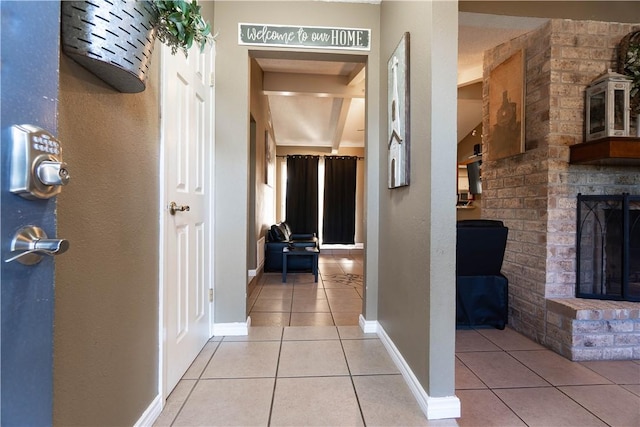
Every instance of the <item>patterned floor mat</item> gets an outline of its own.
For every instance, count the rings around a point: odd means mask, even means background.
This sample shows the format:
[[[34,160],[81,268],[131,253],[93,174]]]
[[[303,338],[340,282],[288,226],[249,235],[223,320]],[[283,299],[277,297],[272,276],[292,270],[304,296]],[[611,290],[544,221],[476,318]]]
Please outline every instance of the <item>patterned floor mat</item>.
[[[323,274],[321,278],[325,281],[328,281],[333,283],[337,283],[348,286],[357,286],[362,287],[363,283],[363,276],[358,274],[351,274]]]

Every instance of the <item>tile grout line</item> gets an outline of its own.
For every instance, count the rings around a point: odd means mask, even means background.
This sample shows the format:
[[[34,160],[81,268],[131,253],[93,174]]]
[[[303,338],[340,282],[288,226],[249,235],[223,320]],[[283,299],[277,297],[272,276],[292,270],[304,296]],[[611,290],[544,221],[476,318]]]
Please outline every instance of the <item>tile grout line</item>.
[[[485,389],[491,390],[491,387],[481,378],[461,359],[459,358],[457,354],[455,354],[455,358],[466,368],[487,388]]]
[[[593,412],[588,408],[583,405],[579,402],[574,399],[558,387],[553,386],[555,389],[563,395],[570,399],[573,402],[590,414],[594,416],[597,419],[603,422],[605,425],[610,426],[610,424],[608,423],[597,415],[597,414]]]
[[[221,344],[224,339],[224,335],[221,340],[216,342],[217,344],[209,359],[196,379],[194,384],[182,403],[181,403],[180,407],[171,421],[169,425],[173,426],[176,421],[181,413],[192,394],[202,378],[202,376],[211,362],[213,357],[220,347]],[[183,381],[182,377],[179,381]],[[208,343],[213,341],[207,341]]]
[[[460,358],[455,353],[455,357],[483,384],[484,384],[491,393],[517,418],[521,420],[524,425],[529,426],[522,417],[519,416],[514,409],[510,406],[502,399],[498,395],[495,391],[495,389],[491,387],[475,372]],[[494,345],[502,352],[507,354],[528,369],[530,369],[516,359],[498,344],[494,342],[480,333],[476,330],[472,329],[485,339]],[[469,352],[463,352],[466,353],[471,353]],[[538,374],[534,372],[536,375]]]
[[[555,387],[553,384],[541,375],[539,374],[531,368],[519,360],[514,356],[508,352],[509,351],[504,350],[500,347],[502,351],[515,361],[526,368],[528,370],[548,384],[553,387]]]
[[[327,306],[329,307],[329,313],[330,313],[333,325],[337,328],[337,326],[330,300],[329,301],[328,295],[324,286],[324,281],[323,283],[323,291],[325,298],[327,302]],[[338,336],[341,340],[340,335],[338,330]],[[344,353],[344,348],[343,351]],[[345,359],[346,361],[346,356]]]
[[[514,416],[521,420],[524,425],[529,426],[522,417],[519,416],[517,412],[508,405],[492,388],[488,388],[491,392],[505,407],[509,409]]]
[[[509,409],[514,415],[515,416],[522,421],[525,425],[529,426],[521,416],[510,406],[495,392],[493,388],[489,387],[489,389],[494,396],[501,402],[505,405],[505,407]],[[518,363],[522,363],[509,354],[499,345],[495,343],[494,343],[501,351],[507,354],[511,357],[515,359]],[[476,373],[472,371],[476,377],[478,377],[479,378]],[[467,368],[471,370],[471,368],[469,367]],[[525,366],[528,370],[529,368]],[[492,342],[491,340],[488,341]],[[485,339],[487,339],[486,336]]]
[[[284,338],[285,327],[282,327],[280,338],[280,342],[277,362],[276,363],[276,368],[272,393],[272,395],[267,423],[267,427],[271,425],[271,421],[275,399],[275,395],[278,379],[279,366]]]
[[[367,425],[362,408],[355,384],[351,370],[343,343],[342,336],[341,338],[340,332],[337,326],[336,326],[338,337],[343,354],[347,368],[349,377],[354,393],[363,424],[364,427],[368,426]]]
[[[292,317],[293,309],[293,294],[294,296],[297,280],[297,276],[295,276],[293,280],[292,288],[291,293],[291,302],[289,308],[289,325],[290,327]],[[284,333],[284,327],[283,329],[283,335]]]
[[[577,405],[596,418],[601,421],[606,425],[610,425],[606,421],[602,419],[596,414],[567,394],[557,386],[546,379],[515,357],[511,352],[526,351],[543,351],[547,349],[525,350],[507,350],[494,341],[480,333],[480,335],[498,347],[502,351],[533,373],[539,377],[549,385],[543,388],[552,388],[568,398]],[[507,403],[498,396],[495,390],[522,389],[529,387],[516,387],[494,388],[489,387],[494,396],[500,400],[508,409],[526,425],[528,425]],[[460,359],[459,359],[480,381],[488,387],[488,385],[469,367]],[[601,375],[587,367],[591,371],[601,376]],[[605,378],[609,381],[609,379],[603,376]]]

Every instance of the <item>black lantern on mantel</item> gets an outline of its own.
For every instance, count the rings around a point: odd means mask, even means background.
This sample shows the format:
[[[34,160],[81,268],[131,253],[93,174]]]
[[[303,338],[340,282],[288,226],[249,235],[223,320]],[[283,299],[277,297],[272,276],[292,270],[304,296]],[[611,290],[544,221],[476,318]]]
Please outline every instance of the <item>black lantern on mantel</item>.
[[[630,77],[608,70],[608,72],[595,79],[586,89],[586,141],[596,140],[607,137],[622,137],[629,136],[630,106],[630,94],[632,81]]]

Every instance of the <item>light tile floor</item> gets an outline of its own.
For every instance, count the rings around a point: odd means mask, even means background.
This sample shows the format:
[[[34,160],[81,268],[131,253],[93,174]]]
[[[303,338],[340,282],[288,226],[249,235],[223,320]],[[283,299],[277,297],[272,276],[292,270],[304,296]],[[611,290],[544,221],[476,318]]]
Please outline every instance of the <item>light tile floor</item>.
[[[278,273],[268,273],[262,276],[259,282],[248,297],[248,310],[252,326],[357,326],[362,309],[363,293],[363,259],[361,250],[323,250],[319,257],[319,281],[314,283],[314,276],[309,273],[288,273],[286,283],[282,283],[282,275]]]
[[[258,320],[269,326],[251,326],[247,337],[214,337],[204,348],[168,399],[155,426],[316,426],[545,426],[605,426],[640,427],[640,361],[571,362],[546,349],[513,330],[480,329],[456,331],[456,395],[461,399],[462,417],[455,420],[427,420],[376,334],[365,334],[355,325],[340,325],[338,313],[346,313],[357,319],[356,311],[334,312],[332,308],[344,306],[331,300],[342,296],[328,290],[353,290],[361,296],[361,289],[345,276],[340,287],[328,287],[324,279],[314,286],[311,274],[297,276],[279,288],[272,285],[281,283],[267,277],[255,299],[288,301],[281,305],[274,303],[271,307],[280,311],[255,311],[255,303],[251,313],[278,313],[277,317],[264,317]],[[309,316],[307,326],[293,326],[295,313],[328,314],[323,318]],[[324,260],[325,271],[342,269],[340,258],[334,256],[337,260]],[[305,300],[297,306],[310,310],[314,299],[324,302],[316,305],[319,311],[295,311],[295,302]],[[358,262],[356,258],[351,265],[357,275]],[[348,291],[344,299],[358,299]],[[346,303],[346,309],[352,310],[354,306]]]

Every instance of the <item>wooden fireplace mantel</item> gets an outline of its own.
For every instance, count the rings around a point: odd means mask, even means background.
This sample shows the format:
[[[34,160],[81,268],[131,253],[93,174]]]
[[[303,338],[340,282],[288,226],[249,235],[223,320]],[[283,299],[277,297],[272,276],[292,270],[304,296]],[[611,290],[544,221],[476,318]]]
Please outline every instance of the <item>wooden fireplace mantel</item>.
[[[608,137],[600,139],[573,145],[570,148],[570,164],[576,164],[606,165],[621,166],[640,166],[640,138],[636,137]]]

